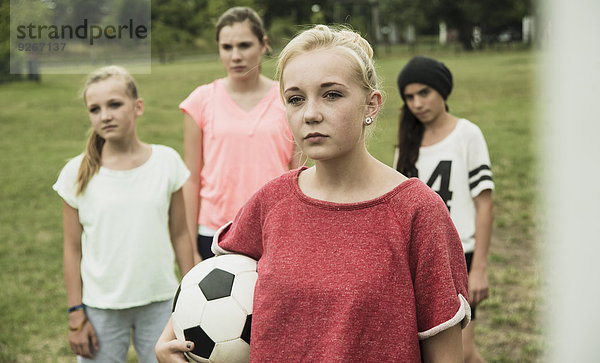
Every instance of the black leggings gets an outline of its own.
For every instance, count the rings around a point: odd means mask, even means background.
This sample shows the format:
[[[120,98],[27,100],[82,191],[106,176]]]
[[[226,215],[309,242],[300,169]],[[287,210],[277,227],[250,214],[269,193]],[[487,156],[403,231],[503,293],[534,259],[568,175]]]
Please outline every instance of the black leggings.
[[[464,254],[466,255],[465,256],[467,268],[467,272],[470,273],[472,260],[474,252],[469,252]],[[475,313],[476,309],[474,305],[470,304],[471,310],[471,320],[475,320]]]

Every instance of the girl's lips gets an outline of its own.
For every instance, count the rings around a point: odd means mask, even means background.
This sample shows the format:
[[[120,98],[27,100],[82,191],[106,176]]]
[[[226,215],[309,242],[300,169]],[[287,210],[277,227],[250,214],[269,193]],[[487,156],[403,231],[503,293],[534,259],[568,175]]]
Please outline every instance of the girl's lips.
[[[328,136],[318,133],[310,133],[303,138],[306,140],[312,142],[317,142],[322,140]]]

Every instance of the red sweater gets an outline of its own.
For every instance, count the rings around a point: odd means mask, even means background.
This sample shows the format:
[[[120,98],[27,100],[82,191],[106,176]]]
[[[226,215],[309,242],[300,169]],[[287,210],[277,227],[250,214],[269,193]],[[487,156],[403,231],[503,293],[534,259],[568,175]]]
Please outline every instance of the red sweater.
[[[366,202],[344,204],[321,201],[305,196],[298,186],[297,177],[301,170],[293,170],[268,183],[252,197],[240,211],[231,225],[219,235],[219,247],[225,250],[244,254],[258,260],[258,279],[255,291],[251,337],[251,362],[420,362],[419,339],[425,339],[459,323],[466,325],[471,317],[467,301],[467,273],[461,243],[444,204],[438,195],[416,178],[410,179],[382,196]]]

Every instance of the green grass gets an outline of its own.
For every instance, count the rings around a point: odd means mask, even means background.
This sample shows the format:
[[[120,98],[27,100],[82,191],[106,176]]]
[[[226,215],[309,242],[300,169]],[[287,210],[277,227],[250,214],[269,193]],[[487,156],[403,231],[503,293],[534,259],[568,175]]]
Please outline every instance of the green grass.
[[[83,150],[88,123],[82,101],[76,96],[84,78],[80,75],[43,76],[40,84],[25,82],[0,85],[0,184],[0,237],[0,287],[0,362],[74,361],[67,342],[66,300],[62,272],[62,246],[61,201],[51,188],[64,162]],[[476,338],[484,357],[490,362],[541,361],[543,341],[537,318],[544,305],[541,296],[540,264],[537,252],[539,242],[535,203],[536,157],[534,105],[535,70],[538,60],[535,53],[521,50],[505,52],[489,51],[474,53],[422,49],[427,53],[443,60],[454,73],[455,88],[449,100],[450,112],[469,119],[480,126],[489,145],[496,185],[494,193],[496,220],[489,265],[492,296],[478,309]],[[146,103],[146,111],[138,126],[141,139],[147,142],[167,144],[182,153],[182,116],[176,105],[196,86],[224,74],[217,60],[189,61],[153,66],[151,75],[137,75],[140,91]],[[378,71],[386,93],[385,106],[377,122],[377,130],[370,142],[370,149],[377,158],[391,165],[396,140],[398,113],[401,102],[396,89],[396,75],[410,56],[404,49],[394,49],[390,55],[380,51]],[[263,64],[265,75],[273,74],[274,60],[269,60]]]

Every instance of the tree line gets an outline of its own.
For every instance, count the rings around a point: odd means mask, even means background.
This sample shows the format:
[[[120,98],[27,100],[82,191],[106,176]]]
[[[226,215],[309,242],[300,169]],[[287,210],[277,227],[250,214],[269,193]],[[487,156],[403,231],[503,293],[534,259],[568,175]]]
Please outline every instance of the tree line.
[[[444,23],[464,49],[471,50],[477,44],[473,42],[473,29],[477,29],[484,42],[493,40],[502,32],[519,35],[522,18],[535,12],[533,0],[151,0],[113,0],[100,2],[95,0],[0,0],[0,82],[16,78],[10,75],[10,54],[11,48],[9,34],[16,31],[10,28],[10,3],[26,4],[27,19],[41,23],[53,24],[59,21],[71,21],[75,23],[84,18],[93,23],[109,19],[119,22],[126,14],[144,20],[150,17],[152,54],[164,62],[176,54],[186,52],[216,52],[214,26],[220,14],[231,6],[248,6],[254,8],[263,18],[274,48],[278,49],[305,25],[317,23],[337,23],[346,24],[363,33],[375,47],[379,42],[411,42],[404,32],[410,28],[417,35],[425,34],[434,35],[438,33],[440,24]],[[392,29],[397,36],[391,37]]]

